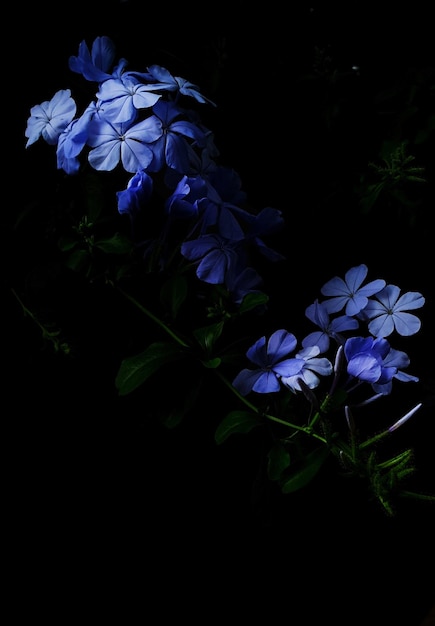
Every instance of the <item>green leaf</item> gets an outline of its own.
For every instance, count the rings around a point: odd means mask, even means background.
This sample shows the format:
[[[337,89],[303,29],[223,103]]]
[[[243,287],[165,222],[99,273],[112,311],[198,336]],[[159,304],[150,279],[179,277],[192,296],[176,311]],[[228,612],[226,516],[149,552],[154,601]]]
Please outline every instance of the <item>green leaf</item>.
[[[64,252],[66,252],[72,250],[77,244],[77,239],[76,239],[69,237],[61,237],[58,242],[59,249]]]
[[[360,200],[360,204],[363,213],[368,213],[372,208],[377,201],[380,195],[384,188],[384,184],[382,181],[381,183],[371,184],[367,186],[364,196]]]
[[[320,408],[323,413],[329,413],[342,407],[343,407],[346,402],[348,395],[344,389],[340,388],[334,392],[333,396],[326,396],[322,403]]]
[[[239,308],[239,313],[244,313],[268,302],[269,298],[267,295],[261,292],[256,293],[250,293],[245,296]]]
[[[129,253],[132,249],[132,243],[129,238],[124,235],[119,233],[115,233],[112,237],[104,239],[100,239],[95,241],[94,245],[98,248],[106,253],[117,254],[124,254]]]
[[[220,321],[216,323],[209,326],[196,329],[193,333],[196,339],[200,345],[207,354],[210,354],[212,350],[217,339],[221,336],[224,325],[224,321]]]
[[[267,471],[269,479],[274,481],[279,480],[281,476],[283,471],[289,467],[290,463],[290,456],[288,452],[284,446],[277,444],[271,448],[268,454],[268,460]]]
[[[237,433],[247,433],[255,427],[263,423],[260,416],[252,412],[244,411],[233,411],[226,416],[215,431],[215,440],[217,444],[221,444],[231,435]]]
[[[298,490],[309,484],[317,474],[325,461],[329,455],[330,451],[325,445],[307,455],[301,467],[300,467],[288,478],[282,480],[281,485],[281,489],[283,493],[290,493]]]
[[[66,261],[66,266],[71,269],[75,271],[79,271],[83,269],[89,263],[90,257],[88,252],[82,249],[77,249],[72,252],[68,257]]]
[[[221,360],[219,357],[215,357],[217,358],[210,359],[203,361],[202,362],[205,367],[211,369],[216,369],[221,364]]]
[[[187,354],[181,347],[171,343],[156,342],[152,344],[143,352],[135,356],[129,357],[123,360],[115,380],[115,384],[120,396],[129,394],[143,384],[147,379],[164,365],[171,362],[186,358]]]
[[[185,391],[184,400],[181,406],[178,405],[172,409],[163,421],[166,427],[171,429],[175,427],[180,423],[187,413],[191,411],[195,405],[202,385],[202,381],[195,380],[193,385]]]
[[[187,296],[187,279],[183,276],[177,275],[167,280],[163,285],[160,292],[160,298],[163,303],[171,313],[173,319],[175,319],[182,305],[185,301]]]

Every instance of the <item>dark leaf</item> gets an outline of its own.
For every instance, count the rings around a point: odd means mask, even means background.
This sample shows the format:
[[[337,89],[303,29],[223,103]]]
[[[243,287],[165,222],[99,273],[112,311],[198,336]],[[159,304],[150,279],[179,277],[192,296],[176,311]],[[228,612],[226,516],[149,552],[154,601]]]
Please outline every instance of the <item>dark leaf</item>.
[[[88,252],[82,249],[77,249],[71,253],[68,257],[66,261],[66,266],[71,269],[75,271],[79,271],[83,269],[89,263],[90,257]]]
[[[164,283],[161,289],[160,296],[162,302],[171,313],[172,319],[175,319],[178,313],[180,308],[186,299],[187,295],[187,282],[185,276],[178,276],[172,277]]]
[[[277,444],[271,448],[268,454],[268,462],[267,471],[269,479],[274,481],[279,480],[281,476],[283,471],[289,467],[290,463],[290,456],[288,452],[284,446]]]
[[[239,313],[244,313],[253,309],[258,306],[266,304],[270,298],[267,295],[261,292],[257,293],[250,293],[245,296],[239,308]]]
[[[217,444],[221,444],[231,435],[237,433],[247,433],[262,423],[260,416],[252,412],[244,411],[233,411],[227,415],[217,428],[215,434],[215,440]]]
[[[221,321],[216,323],[209,326],[200,328],[195,330],[193,334],[200,345],[207,354],[210,354],[218,338],[221,336],[224,325],[224,321]]]
[[[309,484],[317,474],[329,455],[329,450],[325,445],[308,454],[303,463],[291,476],[282,480],[281,485],[281,489],[283,493],[290,493],[298,490]]]
[[[106,253],[117,254],[128,254],[132,249],[132,242],[126,236],[119,233],[115,233],[112,237],[104,239],[96,240],[94,245],[98,248]]]
[[[164,365],[168,363],[182,359],[186,357],[186,351],[175,344],[169,343],[153,343],[145,351],[135,356],[129,357],[123,360],[115,380],[115,384],[120,395],[127,395],[143,384],[147,379]]]
[[[163,421],[166,427],[171,429],[177,426],[182,421],[186,414],[192,410],[196,403],[202,384],[202,380],[195,380],[193,385],[189,388],[185,390],[185,394],[181,406],[177,406],[172,409]]]

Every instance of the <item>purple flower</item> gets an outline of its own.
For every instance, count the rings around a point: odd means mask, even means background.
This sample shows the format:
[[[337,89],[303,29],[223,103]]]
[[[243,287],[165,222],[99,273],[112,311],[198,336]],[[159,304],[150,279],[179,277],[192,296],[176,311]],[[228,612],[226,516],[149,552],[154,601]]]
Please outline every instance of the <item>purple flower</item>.
[[[302,344],[304,348],[315,345],[319,346],[320,352],[324,353],[329,349],[330,343],[330,338],[335,339],[338,343],[342,343],[341,332],[358,328],[359,324],[352,316],[343,315],[331,320],[325,302],[320,303],[316,298],[315,302],[307,307],[305,313],[306,317],[322,330],[312,332],[303,339]]]
[[[102,83],[96,97],[104,104],[104,113],[107,120],[116,123],[127,123],[135,120],[137,116],[138,110],[150,108],[160,99],[161,95],[153,93],[154,87],[141,83],[126,72],[119,77],[112,77]]]
[[[345,355],[348,363],[347,368],[348,374],[362,382],[375,383],[382,385],[390,381],[397,372],[397,367],[388,365],[388,361],[385,360],[390,351],[390,345],[386,339],[369,337],[365,338],[361,337],[352,337],[345,342],[344,349]]]
[[[194,98],[197,101],[201,103],[208,103],[216,107],[216,104],[209,99],[202,95],[198,86],[181,77],[174,76],[164,67],[157,65],[153,65],[148,68],[148,75],[145,75],[148,79],[156,81],[155,87],[160,90],[173,92]]]
[[[204,179],[200,176],[188,177],[186,174],[178,183],[172,193],[167,199],[165,203],[165,208],[166,212],[170,217],[186,219],[187,218],[197,217],[198,211],[197,204],[197,200],[204,197],[207,193],[207,185]]]
[[[395,330],[402,336],[410,336],[418,332],[421,326],[420,320],[414,315],[405,311],[412,310],[422,307],[425,303],[425,299],[420,292],[408,292],[399,297],[400,293],[399,287],[392,285],[387,285],[383,290],[376,294],[376,298],[368,301],[367,305],[361,312],[361,318],[371,320],[368,325],[368,329],[375,337],[387,337]]]
[[[149,170],[155,172],[159,172],[165,165],[182,175],[186,174],[190,168],[190,154],[189,150],[190,142],[195,142],[199,146],[205,145],[205,132],[196,124],[182,117],[184,112],[174,103],[160,100],[151,108],[155,117],[162,129],[162,133],[150,146],[153,153],[153,160]]]
[[[181,254],[190,260],[199,262],[196,272],[199,279],[205,282],[213,284],[224,284],[227,274],[232,265],[237,266],[240,260],[237,252],[238,242],[229,241],[216,234],[203,235],[196,239],[184,242],[181,247]]]
[[[163,132],[160,123],[154,115],[132,126],[121,124],[111,124],[102,119],[94,118],[89,133],[88,143],[93,149],[89,152],[88,159],[91,166],[97,170],[111,171],[121,162],[126,172],[135,173],[141,169],[147,169],[153,159],[153,155],[149,144],[159,138]]]
[[[90,125],[94,115],[98,114],[98,109],[95,103],[91,103],[80,117],[72,120],[59,137],[56,152],[58,169],[63,169],[67,174],[72,175],[78,173],[80,166],[79,156],[86,144],[89,134]]]
[[[153,189],[153,179],[144,170],[139,170],[129,181],[126,189],[118,192],[116,194],[118,202],[118,210],[120,214],[129,214],[131,218],[135,217],[140,211],[143,206],[146,205],[151,197]]]
[[[261,254],[271,261],[275,262],[286,259],[283,255],[266,245],[262,237],[274,234],[282,230],[284,223],[284,219],[280,210],[270,207],[266,207],[257,214],[249,219],[250,224],[246,234],[246,238],[255,245]]]
[[[32,107],[30,111],[31,114],[27,121],[25,135],[28,139],[26,144],[26,148],[36,142],[41,136],[50,145],[56,145],[59,137],[73,119],[76,113],[76,104],[69,89],[57,91],[51,100]]]
[[[311,346],[302,350],[296,354],[296,358],[303,360],[302,368],[300,372],[292,376],[281,378],[282,384],[290,389],[294,393],[302,390],[300,384],[301,378],[309,389],[314,389],[319,385],[320,379],[318,375],[325,376],[332,374],[333,370],[333,365],[328,359],[323,357],[319,358],[320,350],[318,346]]]
[[[115,56],[115,46],[112,40],[106,36],[96,37],[93,43],[90,51],[84,39],[80,44],[78,56],[70,56],[69,61],[69,69],[76,73],[82,74],[86,80],[97,82],[101,82],[111,77],[110,71],[112,67]],[[122,60],[123,65],[126,65],[126,61]]]
[[[246,194],[242,189],[240,176],[231,168],[223,166],[218,166],[209,175],[206,197],[199,199],[197,203],[200,220],[200,232],[204,233],[211,229],[216,229],[224,237],[235,240],[245,239],[245,232],[241,222],[248,222],[254,219],[253,215],[241,208],[246,200]]]
[[[262,337],[247,350],[246,357],[258,367],[254,369],[243,369],[235,378],[232,383],[242,396],[246,395],[251,391],[262,393],[278,392],[280,388],[280,378],[298,375],[305,363],[304,359],[292,358],[286,358],[295,348],[297,344],[296,336],[284,330],[276,330],[266,343],[266,336]]]
[[[392,367],[396,369],[396,373],[392,377],[402,382],[418,382],[419,378],[415,376],[407,374],[401,370],[407,367],[410,362],[408,355],[402,351],[391,349],[383,360],[383,366]],[[392,379],[384,383],[377,382],[372,384],[372,387],[375,392],[384,395],[390,394],[392,390]]]
[[[369,297],[377,293],[385,287],[385,281],[381,279],[372,281],[363,286],[362,285],[368,273],[368,269],[366,265],[363,264],[353,267],[346,272],[344,281],[341,277],[334,277],[323,286],[320,293],[330,298],[326,303],[326,308],[329,313],[335,313],[342,310],[345,306],[345,313],[349,316],[355,316],[366,307]]]
[[[261,288],[263,284],[263,280],[256,270],[251,267],[237,268],[233,269],[231,266],[225,277],[225,285],[230,295],[233,302],[237,304],[241,304],[245,296],[252,293],[261,293]]]

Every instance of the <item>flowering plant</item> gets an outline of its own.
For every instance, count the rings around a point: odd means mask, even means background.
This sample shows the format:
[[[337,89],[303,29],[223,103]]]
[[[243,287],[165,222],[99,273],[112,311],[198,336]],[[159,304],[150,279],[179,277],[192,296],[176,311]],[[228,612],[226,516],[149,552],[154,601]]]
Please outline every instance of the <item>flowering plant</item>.
[[[151,322],[153,337],[129,336],[113,383],[119,396],[127,396],[157,384],[156,403],[162,402],[161,417],[167,428],[174,428],[197,411],[202,396],[220,398],[225,389],[227,393],[214,433],[218,446],[234,435],[261,432],[266,445],[265,466],[267,475],[285,495],[306,487],[333,457],[344,474],[366,479],[370,493],[388,514],[394,514],[394,498],[402,496],[434,501],[435,497],[407,489],[407,479],[415,472],[412,447],[384,457],[380,446],[421,408],[422,402],[404,407],[403,414],[390,417],[369,434],[361,423],[363,413],[371,410],[375,402],[383,403],[399,385],[418,382],[418,377],[406,371],[411,361],[406,352],[394,346],[394,336],[409,337],[420,331],[421,322],[413,312],[423,306],[426,298],[418,291],[402,292],[400,287],[379,278],[368,280],[368,266],[363,263],[349,268],[344,277],[334,276],[321,287],[319,298],[305,307],[305,317],[312,325],[307,333],[293,334],[292,326],[275,328],[268,318],[270,299],[265,278],[269,264],[279,264],[286,257],[270,243],[284,226],[283,212],[274,208],[252,209],[237,171],[219,161],[220,154],[213,133],[204,122],[200,108],[217,106],[197,85],[157,64],[142,71],[131,70],[126,59],[116,60],[115,44],[108,36],[97,37],[90,47],[82,40],[77,55],[69,58],[69,69],[89,83],[92,93],[80,102],[69,89],[61,89],[49,100],[32,107],[25,132],[27,149],[41,139],[55,148],[56,162],[68,200],[62,206],[64,222],[57,242],[68,271],[76,272],[92,284],[103,284]],[[61,334],[39,326],[56,351],[67,354],[72,350]],[[160,388],[169,381],[177,390],[172,407],[162,401]],[[16,292],[25,313],[32,314]]]

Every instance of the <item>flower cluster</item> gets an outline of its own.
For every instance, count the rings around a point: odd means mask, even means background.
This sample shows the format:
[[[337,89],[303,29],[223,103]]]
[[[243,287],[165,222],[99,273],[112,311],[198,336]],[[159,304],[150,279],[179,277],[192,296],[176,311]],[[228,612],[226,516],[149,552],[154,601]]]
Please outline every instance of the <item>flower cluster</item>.
[[[403,382],[418,381],[417,377],[402,372],[411,362],[406,352],[393,349],[385,338],[395,331],[402,336],[414,335],[420,328],[420,319],[407,311],[421,308],[426,300],[419,292],[409,292],[400,296],[400,288],[394,285],[387,285],[381,278],[364,284],[368,271],[367,266],[363,264],[348,270],[344,279],[336,276],[324,285],[320,292],[328,298],[320,303],[318,299],[306,309],[306,316],[321,329],[311,333],[302,340],[302,348],[293,358],[286,358],[295,350],[297,343],[296,337],[285,330],[275,331],[266,343],[266,336],[260,339],[247,351],[247,356],[258,368],[254,370],[243,369],[232,383],[243,396],[250,392],[267,393],[280,391],[280,383],[294,392],[301,391],[301,384],[310,389],[316,388],[320,382],[319,376],[328,376],[334,372],[333,364],[327,358],[318,356],[329,351],[331,339],[338,345],[337,362],[343,350],[347,366],[347,387],[365,382],[370,384],[376,394],[387,395],[391,393],[393,377]],[[345,339],[343,332],[359,329],[361,322],[367,322],[368,336],[355,336]],[[331,314],[342,312],[346,314],[332,318]]]
[[[58,90],[50,100],[32,107],[25,132],[27,149],[41,138],[56,148],[56,168],[70,178],[97,177],[90,186],[85,184],[83,204],[87,210],[72,234],[58,240],[70,269],[84,270],[93,281],[98,274],[155,324],[169,340],[155,342],[121,362],[115,383],[120,396],[132,393],[174,361],[199,365],[216,383],[231,391],[231,398],[243,407],[228,412],[215,429],[215,438],[218,445],[235,433],[247,433],[266,424],[276,426],[276,432],[265,431],[265,438],[271,437],[267,466],[268,477],[287,494],[308,484],[332,454],[349,473],[367,478],[373,494],[388,512],[392,512],[391,497],[400,491],[403,480],[413,471],[411,449],[385,460],[378,459],[377,444],[404,423],[421,407],[420,403],[378,433],[361,441],[352,412],[392,393],[394,381],[417,382],[419,378],[405,372],[411,360],[405,352],[390,346],[390,335],[411,336],[420,330],[420,319],[410,311],[423,307],[425,299],[419,292],[402,293],[399,287],[378,279],[367,282],[368,268],[364,263],[349,269],[343,278],[334,277],[321,287],[322,297],[306,307],[305,316],[316,328],[299,342],[296,335],[282,328],[259,338],[246,350],[246,338],[239,339],[246,321],[258,325],[269,306],[261,268],[262,263],[279,262],[285,257],[267,241],[282,229],[284,220],[281,211],[270,206],[256,211],[249,206],[238,172],[222,163],[213,133],[203,122],[198,110],[202,105],[216,106],[196,85],[158,65],[150,65],[145,72],[131,71],[125,58],[115,63],[115,45],[109,37],[97,37],[90,47],[82,40],[77,56],[70,56],[69,68],[92,85],[92,98],[78,105],[70,89]],[[95,225],[114,209],[104,194],[95,194],[95,180],[102,189],[108,188],[108,172],[115,185],[112,201],[119,218],[127,220],[128,232],[101,236]],[[172,427],[196,406],[199,382],[194,378],[165,423]],[[150,308],[157,301],[138,298],[126,288],[139,275],[142,297],[146,291],[142,286],[151,274],[160,280],[158,310]],[[101,273],[100,253],[119,256],[119,266],[114,273],[112,263]],[[252,365],[230,374],[245,355]]]
[[[112,171],[120,169],[134,175],[126,182],[126,188],[117,192],[118,212],[131,218],[133,240],[141,247],[144,257],[153,258],[161,268],[166,267],[171,255],[168,245],[175,230],[178,236],[184,224],[181,250],[182,257],[195,264],[197,277],[206,283],[223,285],[235,303],[240,303],[246,294],[258,292],[262,281],[261,276],[249,263],[249,249],[255,248],[268,259],[278,260],[283,257],[265,244],[264,238],[280,229],[283,222],[281,211],[268,207],[256,214],[246,208],[246,194],[242,189],[240,177],[233,169],[217,163],[218,152],[212,132],[203,125],[196,111],[186,108],[182,98],[215,105],[201,93],[199,87],[157,65],[150,66],[145,73],[127,70],[127,60],[121,59],[111,72],[115,53],[113,40],[104,36],[96,38],[90,51],[85,41],[80,44],[78,56],[69,57],[69,68],[98,86],[94,98],[78,116],[78,107],[69,89],[60,90],[50,100],[32,108],[25,133],[28,148],[41,137],[48,143],[56,146],[57,167],[70,175],[79,174],[87,165],[97,171]],[[149,241],[139,227],[141,214],[150,201],[158,178],[167,191],[164,198],[165,226],[159,237]]]

